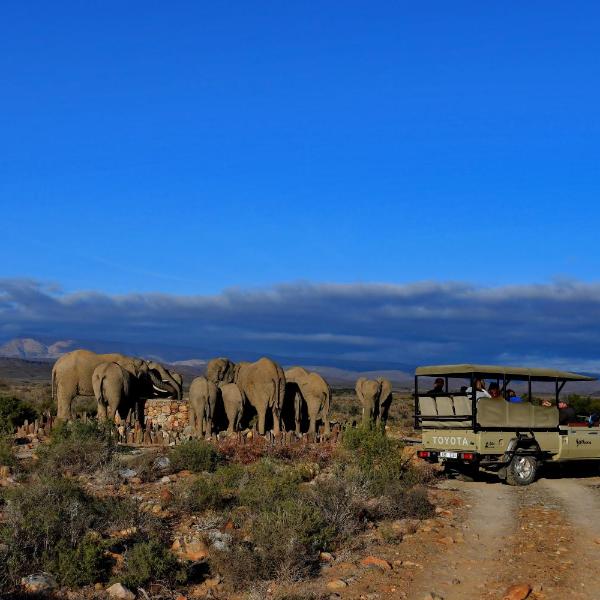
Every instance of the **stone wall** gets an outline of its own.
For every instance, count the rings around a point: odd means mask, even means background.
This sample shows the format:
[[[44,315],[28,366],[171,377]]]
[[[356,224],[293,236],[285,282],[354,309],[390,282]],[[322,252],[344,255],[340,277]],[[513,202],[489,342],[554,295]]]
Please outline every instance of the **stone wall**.
[[[145,402],[145,419],[151,421],[152,425],[158,425],[161,429],[169,431],[182,431],[189,423],[189,405],[187,401],[180,401],[169,399],[152,399]]]

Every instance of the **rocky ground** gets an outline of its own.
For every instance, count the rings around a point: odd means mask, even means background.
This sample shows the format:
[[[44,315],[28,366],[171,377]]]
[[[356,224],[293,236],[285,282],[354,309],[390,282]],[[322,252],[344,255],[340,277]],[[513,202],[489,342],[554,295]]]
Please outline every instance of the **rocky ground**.
[[[381,599],[404,598],[412,600],[518,599],[545,600],[599,598],[597,575],[600,564],[600,477],[594,476],[593,466],[592,473],[549,472],[530,487],[519,488],[507,486],[492,478],[474,483],[443,479],[431,493],[438,505],[436,518],[420,524],[414,534],[406,533],[400,543],[375,545],[367,550],[387,563],[368,565],[345,560],[324,569],[323,578],[334,584],[336,597],[344,599]]]
[[[565,467],[545,470],[533,485],[521,488],[501,484],[495,477],[483,475],[476,483],[439,477],[429,488],[429,496],[436,509],[432,518],[423,521],[405,519],[374,524],[337,554],[322,553],[320,575],[301,583],[272,582],[235,595],[227,591],[220,577],[213,573],[171,596],[161,595],[158,589],[151,598],[231,598],[237,600],[281,599],[308,600],[386,600],[394,598],[421,600],[504,599],[546,600],[568,598],[576,600],[600,598],[596,576],[600,568],[600,477],[597,465],[591,464],[587,468]],[[181,521],[171,509],[174,485],[192,475],[185,471],[163,476],[149,483],[125,472],[125,482],[118,485],[100,484],[92,478],[81,482],[97,495],[134,496],[143,509],[171,521],[173,533],[173,552],[181,558],[202,564],[210,551],[206,544],[207,534],[213,544],[226,543],[231,523],[210,522],[210,518],[191,515]],[[108,598],[107,588],[97,586],[93,589],[67,593],[67,598]],[[16,485],[6,472],[0,472],[0,485]],[[17,452],[25,457],[25,447]]]

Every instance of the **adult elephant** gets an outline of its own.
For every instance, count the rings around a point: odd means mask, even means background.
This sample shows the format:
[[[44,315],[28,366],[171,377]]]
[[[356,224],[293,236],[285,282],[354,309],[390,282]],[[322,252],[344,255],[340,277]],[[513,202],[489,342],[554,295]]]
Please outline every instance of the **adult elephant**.
[[[279,434],[281,427],[281,411],[283,404],[285,392],[285,376],[282,368],[270,359],[264,357],[255,362],[236,364],[225,358],[217,358],[208,362],[206,374],[207,378],[215,383],[236,383],[242,396],[243,401],[248,403],[255,408],[258,416],[258,430],[261,435],[265,434],[267,413],[271,412],[273,420],[273,430],[275,434]]]
[[[227,428],[227,433],[233,433],[238,430],[243,411],[243,400],[242,395],[236,383],[221,383],[219,385],[220,393],[224,408],[228,423]]]
[[[357,380],[355,388],[358,397],[361,403],[363,411],[363,423],[374,422],[378,424],[386,421],[392,398],[392,386],[390,381],[383,378],[372,380],[362,377]]]
[[[66,420],[71,418],[72,401],[75,396],[95,396],[92,381],[92,375],[97,366],[103,363],[116,362],[138,380],[143,374],[147,373],[151,380],[154,388],[162,393],[174,395],[180,399],[182,386],[181,376],[169,372],[156,362],[147,362],[139,358],[131,357],[118,353],[98,354],[88,350],[81,349],[70,352],[59,358],[54,365],[52,372],[52,395],[57,401],[57,415],[59,419]],[[150,392],[147,396],[153,396]]]
[[[126,418],[129,410],[139,405],[139,399],[136,393],[136,382],[134,376],[117,362],[106,362],[98,365],[94,370],[92,376],[92,385],[98,405],[98,417],[99,421],[114,420],[118,411],[121,418]]]
[[[149,369],[155,391],[159,392],[179,401],[182,399],[183,389],[183,380],[181,374],[168,370],[159,363],[155,361],[148,361],[147,365]]]
[[[190,424],[193,428],[195,432],[201,436],[205,434],[204,424],[206,423],[206,432],[209,436],[212,432],[213,418],[219,392],[216,384],[205,377],[196,377],[190,385],[189,393],[190,415]]]
[[[309,423],[308,433],[315,433],[319,419],[323,422],[325,433],[330,433],[329,413],[331,404],[331,389],[322,376],[315,372],[310,372],[302,367],[291,367],[285,371],[286,388],[287,396],[291,395],[295,396],[294,401],[295,425],[296,432],[300,434],[303,409],[305,405]]]

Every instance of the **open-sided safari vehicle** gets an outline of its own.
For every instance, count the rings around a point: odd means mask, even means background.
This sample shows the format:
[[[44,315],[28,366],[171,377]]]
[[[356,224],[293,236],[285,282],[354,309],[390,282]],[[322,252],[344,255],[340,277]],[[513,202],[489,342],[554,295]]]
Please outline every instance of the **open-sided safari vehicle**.
[[[567,382],[592,381],[596,378],[557,370],[463,364],[419,367],[415,373],[415,427],[422,430],[422,450],[417,451],[420,457],[432,462],[443,462],[447,467],[473,475],[479,468],[498,473],[499,477],[512,485],[526,485],[534,481],[539,467],[542,462],[590,459],[600,459],[600,429],[593,419],[587,421],[572,415],[564,425],[565,415],[559,415],[558,398]],[[553,399],[546,407],[532,403],[532,385],[543,381],[546,391],[552,390]],[[476,381],[481,379],[495,382],[501,391],[498,398],[477,397]],[[505,399],[511,382],[527,390],[527,396],[520,402],[511,402]],[[436,377],[442,389],[427,393],[421,391]]]

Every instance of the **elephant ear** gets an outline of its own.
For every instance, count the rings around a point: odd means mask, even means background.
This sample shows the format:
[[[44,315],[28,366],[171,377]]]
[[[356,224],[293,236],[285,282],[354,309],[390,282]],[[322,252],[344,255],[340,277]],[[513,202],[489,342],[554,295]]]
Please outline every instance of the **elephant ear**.
[[[368,380],[364,377],[360,377],[357,381],[355,386],[355,390],[361,404],[365,404],[365,400],[364,395],[362,390],[364,383]]]
[[[384,402],[388,399],[392,392],[392,384],[388,379],[384,378],[378,378],[378,382],[379,381],[381,385],[380,402]]]

